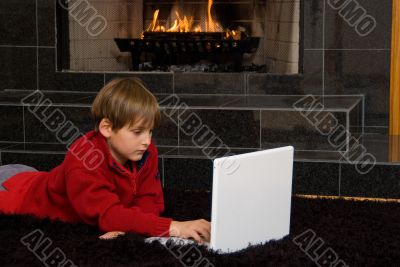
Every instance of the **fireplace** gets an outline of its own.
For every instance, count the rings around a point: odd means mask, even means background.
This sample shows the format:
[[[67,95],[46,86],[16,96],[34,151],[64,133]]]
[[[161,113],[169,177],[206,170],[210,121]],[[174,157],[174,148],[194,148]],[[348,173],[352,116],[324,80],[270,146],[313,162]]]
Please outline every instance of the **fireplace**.
[[[178,1],[150,1],[128,0],[115,1],[93,0],[64,0],[64,4],[59,4],[57,15],[59,32],[58,41],[61,47],[58,52],[59,68],[77,71],[194,71],[221,72],[244,71],[264,72],[282,74],[294,74],[299,72],[300,54],[299,56],[300,0],[274,1],[268,0],[234,1],[202,0]]]

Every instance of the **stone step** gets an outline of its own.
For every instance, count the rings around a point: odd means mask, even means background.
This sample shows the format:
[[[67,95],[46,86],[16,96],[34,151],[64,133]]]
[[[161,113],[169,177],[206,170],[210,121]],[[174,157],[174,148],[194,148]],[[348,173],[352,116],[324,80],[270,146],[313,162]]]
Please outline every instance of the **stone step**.
[[[363,96],[289,96],[275,95],[265,96],[207,95],[191,95],[157,94],[163,114],[160,127],[155,130],[154,138],[158,145],[177,147],[200,147],[234,149],[262,149],[288,145],[294,146],[297,151],[348,151],[351,138],[359,138],[363,131]],[[96,93],[83,93],[75,92],[61,93],[36,91],[33,96],[31,91],[13,91],[11,92],[0,92],[0,111],[5,119],[0,122],[1,131],[0,136],[0,141],[11,142],[44,143],[56,143],[60,141],[57,137],[59,131],[66,130],[68,126],[77,128],[82,134],[94,128],[90,115],[90,107]],[[337,129],[336,133],[345,133],[338,137],[341,145],[332,145],[332,137],[322,132],[322,127],[328,118],[332,121],[336,121]],[[26,105],[30,102],[35,104],[30,107]],[[42,105],[37,108],[39,98]]]

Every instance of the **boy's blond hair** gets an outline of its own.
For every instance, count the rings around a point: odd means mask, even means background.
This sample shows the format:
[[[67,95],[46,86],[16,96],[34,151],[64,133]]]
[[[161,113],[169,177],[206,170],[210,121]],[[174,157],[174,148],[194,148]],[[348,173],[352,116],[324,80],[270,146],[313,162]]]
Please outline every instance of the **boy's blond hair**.
[[[95,131],[98,132],[100,123],[103,118],[108,119],[112,124],[112,129],[117,131],[127,125],[132,126],[136,123],[141,120],[149,127],[156,127],[160,120],[160,111],[159,106],[155,97],[146,87],[140,79],[132,77],[127,78],[116,78],[105,85],[100,91],[93,102],[91,110],[95,125]]]

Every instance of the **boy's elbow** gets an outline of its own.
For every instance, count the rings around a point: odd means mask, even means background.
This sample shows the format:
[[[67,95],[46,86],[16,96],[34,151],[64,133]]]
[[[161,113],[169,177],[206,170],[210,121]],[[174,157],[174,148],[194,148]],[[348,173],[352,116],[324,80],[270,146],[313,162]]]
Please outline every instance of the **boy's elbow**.
[[[108,232],[113,231],[120,231],[127,232],[130,230],[129,227],[126,222],[126,219],[122,218],[123,217],[122,213],[118,212],[118,211],[111,208],[100,215],[98,219],[98,228],[102,231]]]
[[[165,210],[165,208],[164,203],[163,203],[159,205],[159,210],[157,215],[158,215],[162,214]]]
[[[154,215],[159,216],[163,213],[165,209],[164,207],[164,203],[157,203],[154,205],[150,205],[152,206],[148,207],[148,211],[146,211],[154,214]]]
[[[115,231],[128,232],[132,230],[130,228],[125,225],[118,223],[117,220],[111,220],[99,219],[98,226],[99,230],[103,231],[104,232],[110,232]]]
[[[115,229],[117,228],[115,224],[115,223],[110,220],[108,220],[105,218],[100,217],[98,221],[98,226],[99,230],[104,231],[102,232],[119,231],[124,231],[121,229]]]

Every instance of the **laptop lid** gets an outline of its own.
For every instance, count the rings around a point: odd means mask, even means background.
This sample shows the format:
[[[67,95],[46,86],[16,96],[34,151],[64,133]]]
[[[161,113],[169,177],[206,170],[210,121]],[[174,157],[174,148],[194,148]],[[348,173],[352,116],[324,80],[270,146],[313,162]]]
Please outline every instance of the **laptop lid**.
[[[272,239],[280,239],[289,234],[292,185],[293,155],[294,151],[292,146],[283,147],[220,158],[214,160],[212,199],[211,237],[210,244],[211,249],[231,252],[246,248],[249,244],[253,245],[265,242]]]

